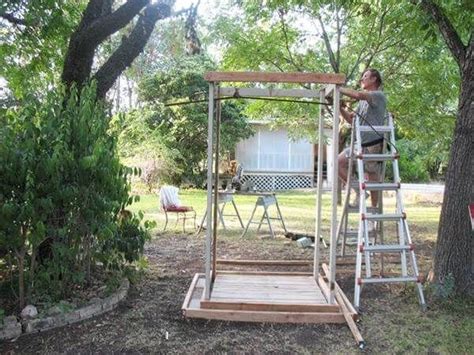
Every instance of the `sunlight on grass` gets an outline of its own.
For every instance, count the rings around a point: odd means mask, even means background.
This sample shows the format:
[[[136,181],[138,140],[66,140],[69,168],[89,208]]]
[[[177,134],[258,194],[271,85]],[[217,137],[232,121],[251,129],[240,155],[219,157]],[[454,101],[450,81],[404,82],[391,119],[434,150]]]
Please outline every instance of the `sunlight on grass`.
[[[314,234],[315,222],[315,194],[313,190],[304,191],[278,192],[277,197],[286,226],[289,231],[310,234]],[[440,206],[436,205],[418,207],[415,201],[405,205],[410,227],[415,241],[435,241],[440,210]],[[158,223],[157,230],[161,230],[164,226],[165,216],[159,209],[159,200],[156,194],[140,195],[140,201],[129,208],[135,212],[139,210],[143,211],[147,219],[154,220]],[[188,189],[190,190],[180,190],[180,198],[183,205],[193,206],[197,213],[197,220],[199,224],[206,210],[206,192],[202,190]],[[243,222],[246,223],[250,217],[257,197],[236,195],[234,199]],[[330,194],[326,193],[323,196],[323,209],[322,214],[325,237],[329,235],[330,221]],[[226,216],[225,221],[227,229],[226,235],[240,235],[241,232],[237,218]],[[386,212],[393,211],[395,204],[395,198],[389,195],[384,200],[384,207]],[[235,214],[231,204],[227,204],[223,214]],[[255,219],[261,218],[263,208],[259,207],[255,215]],[[276,210],[273,205],[270,209],[271,216],[276,216]],[[275,220],[275,228],[278,233],[282,231]],[[172,215],[170,231],[173,231],[174,220]],[[358,216],[352,216],[352,221],[356,221]],[[342,211],[339,207],[339,216]],[[174,231],[179,230],[179,225]],[[256,228],[252,226],[251,230]]]

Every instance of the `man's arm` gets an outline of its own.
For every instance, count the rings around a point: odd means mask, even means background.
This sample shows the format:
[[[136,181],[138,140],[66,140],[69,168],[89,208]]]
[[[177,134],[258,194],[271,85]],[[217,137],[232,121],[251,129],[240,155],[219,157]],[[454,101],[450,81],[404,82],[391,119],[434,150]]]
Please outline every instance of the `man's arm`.
[[[365,91],[357,91],[352,89],[346,88],[340,88],[340,93],[347,96],[360,101],[360,100],[364,100],[369,102],[369,104],[371,100],[371,96],[369,92]]]
[[[340,113],[347,122],[352,125],[353,117],[354,119],[355,114],[354,112],[350,112],[346,110],[346,109],[341,106],[340,109]]]

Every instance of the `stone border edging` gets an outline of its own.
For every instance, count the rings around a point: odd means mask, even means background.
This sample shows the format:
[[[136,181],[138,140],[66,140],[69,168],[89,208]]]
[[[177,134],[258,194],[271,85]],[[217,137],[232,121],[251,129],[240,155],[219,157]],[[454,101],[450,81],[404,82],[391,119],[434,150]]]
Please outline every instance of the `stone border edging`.
[[[6,321],[9,317],[11,322],[4,322],[5,326],[0,329],[0,340],[13,338],[23,334],[39,332],[75,323],[104,313],[115,309],[122,300],[127,296],[130,284],[128,279],[125,278],[116,292],[112,295],[104,299],[101,299],[94,303],[75,310],[68,313],[61,314],[44,318],[27,320],[20,322],[12,322],[10,316],[5,319]]]

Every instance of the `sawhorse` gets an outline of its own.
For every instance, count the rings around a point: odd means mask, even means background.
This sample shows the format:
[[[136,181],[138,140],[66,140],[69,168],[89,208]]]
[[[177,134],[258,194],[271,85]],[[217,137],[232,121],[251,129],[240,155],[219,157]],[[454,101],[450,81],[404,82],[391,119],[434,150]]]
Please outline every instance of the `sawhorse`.
[[[242,229],[244,226],[236,205],[233,198],[233,194],[229,193],[224,193],[218,192],[218,206],[217,211],[219,220],[225,231],[226,229],[224,218],[226,216],[237,216],[237,217]],[[228,215],[224,215],[224,209],[227,203],[231,203],[234,209],[235,214]],[[207,209],[201,221],[200,225],[196,234],[198,234],[202,231],[204,223],[206,219],[207,215]]]
[[[247,232],[249,227],[251,223],[258,224],[257,233],[261,227],[264,220],[265,219],[269,228],[272,238],[276,238],[271,224],[271,220],[279,220],[286,234],[287,231],[279,206],[277,199],[274,193],[241,193],[244,194],[251,195],[255,195],[259,196],[255,204],[253,211],[249,220],[241,236],[244,237]],[[258,206],[262,206],[264,210],[260,222],[253,222],[254,215],[258,207]],[[268,212],[268,208],[273,205],[277,206],[276,207],[277,213],[277,217],[270,217]]]

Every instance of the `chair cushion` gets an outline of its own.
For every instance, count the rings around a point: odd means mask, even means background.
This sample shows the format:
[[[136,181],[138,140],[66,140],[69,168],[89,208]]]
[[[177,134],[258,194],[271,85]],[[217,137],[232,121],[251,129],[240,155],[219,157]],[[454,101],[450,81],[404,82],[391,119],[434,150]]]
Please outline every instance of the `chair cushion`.
[[[188,206],[169,206],[164,209],[168,212],[186,212],[193,211],[193,208]]]

